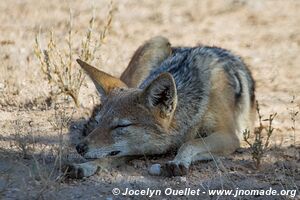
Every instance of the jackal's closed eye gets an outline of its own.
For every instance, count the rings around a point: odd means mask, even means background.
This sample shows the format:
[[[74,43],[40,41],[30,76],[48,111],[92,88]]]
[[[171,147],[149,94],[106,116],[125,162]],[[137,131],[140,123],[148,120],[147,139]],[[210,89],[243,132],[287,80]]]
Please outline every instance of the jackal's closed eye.
[[[123,128],[131,126],[133,124],[120,124],[122,125],[118,125],[114,127],[112,128],[114,129]]]
[[[132,125],[133,125],[133,123],[127,120],[120,120],[119,122],[115,124],[116,125],[111,128],[114,129],[115,129],[128,127]]]

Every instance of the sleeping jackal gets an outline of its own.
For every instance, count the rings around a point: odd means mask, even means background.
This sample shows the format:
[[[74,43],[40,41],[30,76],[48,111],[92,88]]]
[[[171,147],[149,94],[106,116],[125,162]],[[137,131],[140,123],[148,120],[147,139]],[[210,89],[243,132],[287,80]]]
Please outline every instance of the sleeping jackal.
[[[73,177],[89,176],[95,173],[104,159],[116,160],[121,157],[136,155],[164,154],[171,149],[178,149],[177,154],[174,159],[162,165],[155,164],[149,172],[155,175],[172,176],[183,175],[187,173],[190,165],[195,161],[212,159],[214,156],[230,154],[238,148],[245,129],[251,129],[254,120],[255,96],[254,92],[255,86],[253,79],[249,70],[242,60],[228,51],[220,48],[204,46],[188,47],[172,47],[167,39],[163,37],[154,37],[138,48],[128,66],[119,79],[99,70],[80,60],[76,60],[92,79],[101,96],[102,104],[101,109],[96,108],[92,117],[87,125],[88,133],[82,142],[76,146],[77,152],[87,159],[98,159],[86,163],[70,165],[67,173]]]

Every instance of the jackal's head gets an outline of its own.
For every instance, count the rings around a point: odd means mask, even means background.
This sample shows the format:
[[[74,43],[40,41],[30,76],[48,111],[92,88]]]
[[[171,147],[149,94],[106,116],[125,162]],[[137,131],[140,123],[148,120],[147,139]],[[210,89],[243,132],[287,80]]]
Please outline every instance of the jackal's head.
[[[146,154],[160,154],[169,149],[171,142],[168,136],[170,130],[174,125],[172,121],[177,102],[177,95],[176,88],[173,77],[168,73],[164,73],[159,76],[143,89],[133,88],[129,88],[119,79],[97,69],[80,60],[77,60],[80,65],[89,75],[95,84],[102,98],[102,107],[98,115],[99,116],[98,125],[76,148],[78,152],[86,158],[92,159],[113,156],[143,155]]]

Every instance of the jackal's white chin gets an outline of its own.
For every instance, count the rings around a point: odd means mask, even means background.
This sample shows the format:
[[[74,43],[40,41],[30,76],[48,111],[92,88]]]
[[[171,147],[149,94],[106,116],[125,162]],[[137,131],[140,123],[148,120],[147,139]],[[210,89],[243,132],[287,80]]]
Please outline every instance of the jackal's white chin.
[[[95,150],[93,151],[89,151],[83,155],[84,158],[89,159],[98,159],[106,157],[109,152],[103,151],[99,151]]]
[[[111,146],[104,146],[97,148],[89,148],[87,152],[83,155],[84,158],[89,159],[97,159],[109,157],[119,157],[128,155],[129,151],[130,153],[128,146],[126,142],[118,142]]]
[[[84,158],[89,159],[98,159],[108,157],[117,157],[124,156],[124,152],[118,151],[119,150],[111,151],[96,150],[92,150],[90,151],[89,151],[85,154],[83,156]]]

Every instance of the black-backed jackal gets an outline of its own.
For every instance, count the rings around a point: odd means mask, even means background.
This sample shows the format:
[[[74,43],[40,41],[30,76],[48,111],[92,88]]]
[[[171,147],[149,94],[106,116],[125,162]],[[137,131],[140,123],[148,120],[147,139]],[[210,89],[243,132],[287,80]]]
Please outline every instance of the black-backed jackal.
[[[156,175],[176,176],[186,174],[191,164],[195,161],[212,159],[213,156],[230,154],[238,148],[245,129],[251,129],[254,118],[255,96],[254,92],[255,86],[251,73],[240,57],[234,55],[230,52],[221,48],[204,46],[188,47],[172,47],[167,39],[163,37],[154,37],[143,44],[134,54],[128,66],[119,79],[99,70],[80,60],[78,62],[91,78],[101,95],[101,109],[97,108],[87,125],[86,131],[87,135],[81,143],[77,145],[76,149],[82,156],[88,159],[98,159],[87,163],[69,165],[68,174],[73,177],[89,176],[95,173],[104,159],[116,160],[121,157],[139,155],[163,154],[172,149],[179,149],[174,159],[162,165],[154,165],[149,172]]]

